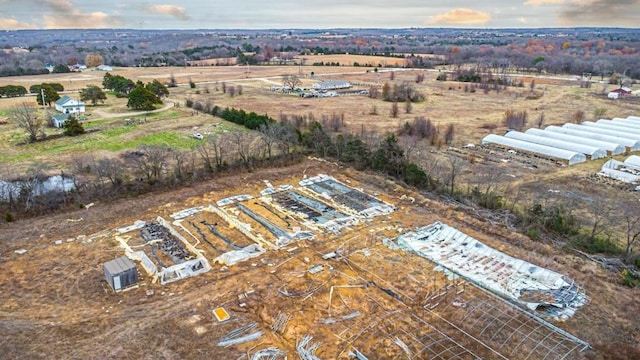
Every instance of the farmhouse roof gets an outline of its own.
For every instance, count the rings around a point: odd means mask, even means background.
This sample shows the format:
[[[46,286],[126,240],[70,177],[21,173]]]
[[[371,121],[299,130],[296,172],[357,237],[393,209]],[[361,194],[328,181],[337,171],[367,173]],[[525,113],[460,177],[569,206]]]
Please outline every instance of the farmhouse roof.
[[[74,100],[70,97],[65,95],[55,102],[56,105],[58,105],[62,106],[68,102]]]

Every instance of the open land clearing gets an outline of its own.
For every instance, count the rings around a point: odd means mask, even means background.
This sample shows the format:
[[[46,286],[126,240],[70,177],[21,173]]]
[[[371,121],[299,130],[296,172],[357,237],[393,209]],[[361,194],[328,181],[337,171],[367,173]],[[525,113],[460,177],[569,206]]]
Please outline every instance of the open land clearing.
[[[359,351],[372,359],[413,357],[422,359],[529,358],[633,358],[638,352],[638,327],[634,314],[640,304],[634,290],[611,284],[611,275],[585,259],[567,254],[555,254],[551,248],[468,215],[379,177],[340,168],[327,162],[308,160],[296,166],[223,177],[185,189],[98,205],[94,208],[5,225],[0,236],[0,259],[3,268],[0,319],[3,336],[0,349],[11,358],[235,358],[274,346],[296,357],[296,342],[313,335],[309,344],[319,344],[315,354],[321,358],[347,359],[349,351]],[[171,214],[186,208],[211,205],[228,196],[248,194],[258,197],[268,179],[273,186],[296,185],[304,177],[326,172],[352,188],[362,188],[365,194],[373,194],[396,207],[396,211],[343,229],[337,234],[314,230],[315,240],[300,240],[278,250],[269,250],[260,256],[228,267],[212,263],[216,253],[202,242],[198,247],[214,268],[209,272],[162,286],[152,281],[140,267],[139,287],[114,295],[102,275],[102,263],[122,255],[114,231],[137,220],[151,221],[158,216],[169,219]],[[593,350],[584,350],[582,345],[530,318],[499,299],[460,279],[450,280],[430,262],[410,253],[385,247],[381,240],[435,221],[446,223],[498,250],[565,275],[584,288],[591,301],[564,322],[548,321],[591,345]],[[247,240],[214,216],[204,212],[185,218],[189,229],[203,228],[201,221],[216,223],[224,235],[244,246]],[[215,345],[236,329],[250,325],[263,334],[256,340],[228,347]],[[257,198],[248,202],[251,208],[280,226],[305,227],[302,221],[266,211]],[[229,321],[219,322],[212,311],[221,306],[231,315]],[[322,255],[340,249],[341,259],[323,259]],[[427,296],[441,293],[437,302],[426,303]],[[27,253],[14,253],[23,248]]]

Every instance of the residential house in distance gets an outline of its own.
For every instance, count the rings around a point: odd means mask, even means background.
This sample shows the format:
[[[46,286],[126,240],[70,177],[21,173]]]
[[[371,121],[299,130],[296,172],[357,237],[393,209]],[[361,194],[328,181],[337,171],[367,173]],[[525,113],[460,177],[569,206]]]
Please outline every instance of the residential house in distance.
[[[622,96],[628,96],[632,94],[632,92],[630,88],[626,87],[620,87],[609,92],[608,94],[608,98],[613,99],[617,99]]]
[[[113,67],[106,65],[100,65],[95,68],[95,71],[113,71]]]
[[[73,114],[79,120],[84,120],[85,105],[82,101],[72,98],[68,96],[64,96],[55,102],[55,109],[61,113],[59,114],[55,114],[51,116],[51,125],[57,128],[63,127],[70,114]]]

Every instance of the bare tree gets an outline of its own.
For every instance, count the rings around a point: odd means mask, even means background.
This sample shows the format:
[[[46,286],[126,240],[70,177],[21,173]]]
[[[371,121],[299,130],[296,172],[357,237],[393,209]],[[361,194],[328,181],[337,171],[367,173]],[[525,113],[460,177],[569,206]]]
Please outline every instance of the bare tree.
[[[236,87],[236,91],[239,96],[243,95],[243,89],[242,85],[237,85]]]
[[[223,93],[226,93],[227,89],[226,82],[222,82],[221,84],[221,88]]]
[[[283,87],[292,90],[302,83],[297,75],[285,75],[282,77],[283,81]]]
[[[250,166],[251,157],[252,157],[255,146],[255,142],[256,138],[250,132],[246,131],[237,130],[230,133],[231,137],[231,140],[235,146],[235,149],[243,164]]]
[[[279,133],[281,126],[278,124],[263,124],[259,126],[258,130],[261,134],[261,138],[265,146],[267,154],[267,158],[271,159],[272,155],[272,151],[274,146],[279,138]]]
[[[582,123],[585,120],[586,116],[584,111],[582,110],[577,110],[572,116],[572,122],[578,124]]]
[[[167,161],[171,151],[170,148],[163,146],[150,146],[144,145],[139,147],[140,155],[134,158],[134,163],[141,175],[145,177],[148,183],[153,183],[161,179],[163,172],[167,166]]]
[[[541,113],[536,121],[536,124],[538,128],[541,128],[543,125],[545,121],[545,117],[544,112],[541,112]]]
[[[30,142],[36,142],[38,136],[45,124],[44,119],[38,116],[36,107],[32,103],[24,102],[10,109],[8,116],[10,121],[17,127],[27,132]]]
[[[395,100],[392,104],[390,111],[390,113],[393,118],[397,118],[398,117],[399,109],[398,104]]]
[[[603,200],[596,198],[594,198],[589,205],[588,208],[589,211],[592,216],[592,221],[590,235],[590,239],[593,240],[607,228],[607,226],[611,220],[610,217],[611,214],[614,209],[609,203],[610,199]]]
[[[405,112],[406,114],[410,114],[412,110],[412,103],[410,99],[407,99],[405,102]]]
[[[632,253],[633,249],[633,246],[637,243],[640,238],[640,209],[636,203],[627,202],[622,204],[622,214],[624,226],[625,234],[625,255],[628,259]]]
[[[226,137],[219,134],[217,134],[206,137],[205,141],[196,148],[204,164],[205,171],[212,173],[215,168],[223,167],[225,151],[228,147],[229,143]]]
[[[235,96],[236,88],[234,86],[230,86],[228,89],[228,93],[230,97],[234,97]]]
[[[369,89],[368,97],[374,99],[378,98],[380,95],[380,91],[378,87],[372,86]]]
[[[527,124],[528,114],[526,110],[522,111],[507,110],[503,116],[503,123],[507,128],[512,129],[518,131],[522,130]]]
[[[451,124],[448,124],[444,135],[444,139],[446,144],[451,144],[453,140],[455,133],[455,128],[453,123],[449,123]]]
[[[449,172],[448,177],[449,192],[452,196],[455,191],[455,186],[456,180],[458,176],[464,169],[465,165],[465,161],[459,157],[451,154],[448,158],[448,168]]]
[[[124,165],[120,159],[103,158],[98,160],[94,167],[96,175],[102,178],[107,178],[111,184],[112,188],[116,189],[121,186],[124,182],[123,173],[124,175]]]

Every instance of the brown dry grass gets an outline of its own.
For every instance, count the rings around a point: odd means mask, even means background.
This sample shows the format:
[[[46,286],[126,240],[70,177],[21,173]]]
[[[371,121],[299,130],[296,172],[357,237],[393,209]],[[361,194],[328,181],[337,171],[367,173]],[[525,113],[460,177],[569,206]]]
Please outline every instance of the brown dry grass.
[[[243,324],[256,321],[265,333],[259,348],[275,345],[294,355],[295,340],[310,333],[323,345],[317,353],[321,358],[345,358],[351,341],[362,351],[378,357],[400,356],[402,352],[391,343],[383,347],[384,331],[393,331],[399,326],[416,329],[423,328],[411,320],[411,313],[425,316],[404,297],[422,298],[429,286],[419,286],[415,281],[445,281],[440,272],[433,272],[424,260],[376,245],[381,235],[394,236],[398,225],[407,228],[441,220],[507,253],[566,274],[587,288],[592,303],[580,309],[574,318],[559,326],[590,342],[596,349],[588,355],[594,358],[622,358],[637,351],[639,326],[633,320],[638,304],[637,291],[622,287],[603,270],[584,260],[555,250],[457,211],[450,206],[426,199],[384,179],[350,170],[341,170],[325,162],[308,161],[292,167],[224,177],[189,188],[105,204],[98,203],[90,209],[3,225],[0,234],[0,256],[3,272],[0,282],[0,327],[3,332],[0,350],[10,358],[175,358],[236,358],[259,342],[228,348],[220,348],[214,345],[223,334]],[[260,258],[224,270],[217,266],[205,275],[164,286],[153,284],[143,277],[140,288],[117,295],[111,293],[103,279],[101,263],[122,254],[111,237],[97,237],[90,243],[77,236],[128,225],[137,219],[152,219],[186,207],[202,205],[231,194],[252,192],[264,186],[262,179],[269,179],[275,186],[300,180],[303,173],[314,174],[320,172],[329,173],[369,192],[376,192],[397,205],[399,210],[388,218],[356,227],[342,236],[320,236],[315,242],[298,244],[300,249],[293,252],[269,252]],[[353,264],[330,262],[331,267],[316,275],[303,274],[310,266],[322,262],[320,255],[341,245],[350,254]],[[338,290],[334,293],[329,312],[328,291],[331,285],[360,284],[371,281],[402,294],[406,306],[374,287]],[[280,310],[294,317],[285,333],[276,336],[269,328]],[[281,286],[296,292],[308,288],[313,284],[324,286],[307,299],[283,297],[276,292]],[[364,313],[355,320],[360,326],[349,329],[353,322],[324,325],[318,323],[321,319],[345,315],[355,310]],[[224,306],[232,315],[234,323],[217,323],[210,311],[217,306]],[[479,354],[492,355],[455,331],[450,336]],[[417,198],[413,205],[398,200],[402,194]],[[27,254],[17,255],[13,250],[27,248]],[[384,319],[384,329],[374,326],[379,319]],[[254,293],[243,299],[237,296],[250,290]],[[54,246],[55,240],[77,239]],[[365,256],[362,248],[370,248],[373,255]],[[360,332],[368,325],[375,327],[359,336]],[[468,296],[485,297],[468,289]],[[614,345],[618,353],[604,353]],[[152,289],[155,293],[148,297],[145,292]],[[415,280],[406,280],[409,273]],[[401,311],[391,316],[390,311]]]

